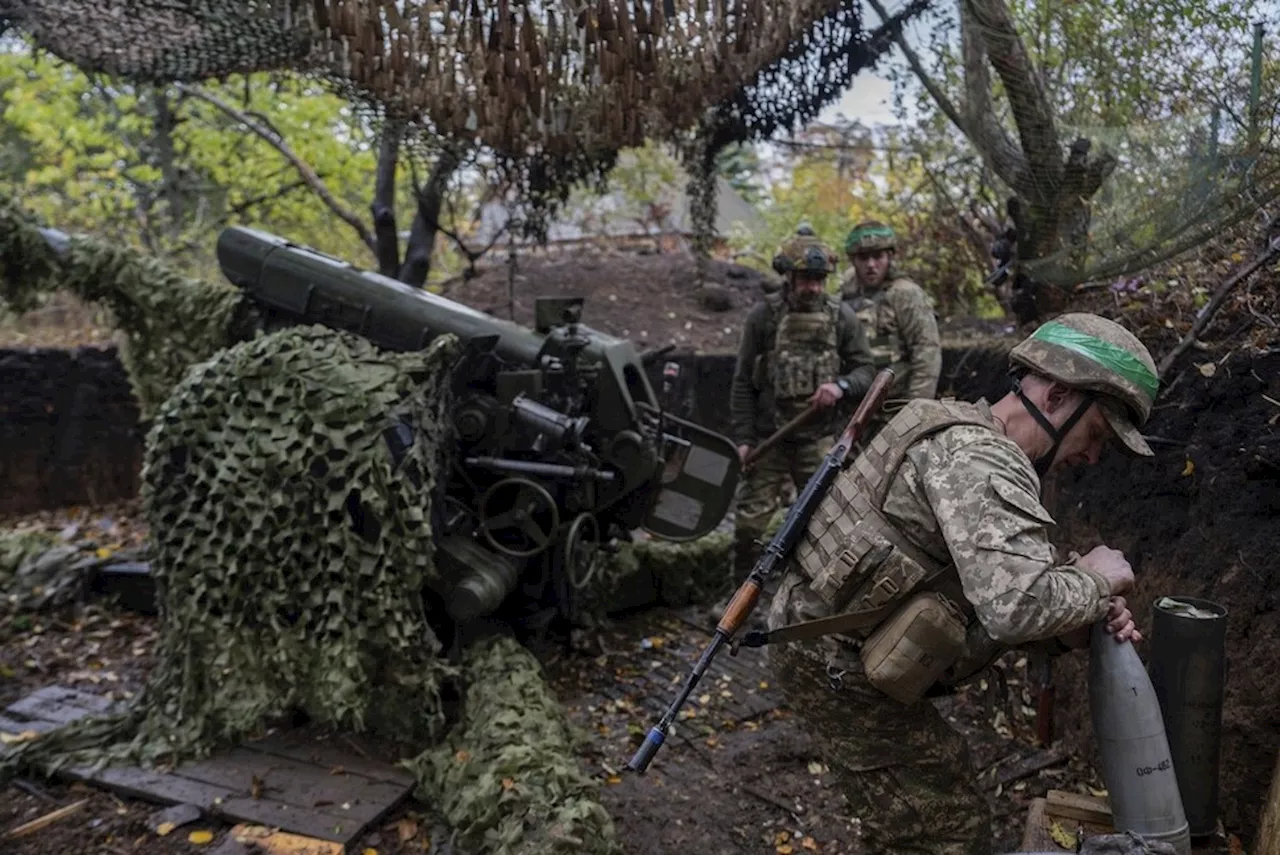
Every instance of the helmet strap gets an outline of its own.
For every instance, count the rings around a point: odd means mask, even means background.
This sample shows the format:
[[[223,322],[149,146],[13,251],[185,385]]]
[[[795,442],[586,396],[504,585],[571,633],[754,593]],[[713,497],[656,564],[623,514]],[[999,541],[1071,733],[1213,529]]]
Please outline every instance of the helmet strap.
[[[1053,443],[1048,451],[1032,462],[1037,473],[1043,480],[1052,464],[1063,440],[1094,403],[1094,396],[1089,393],[1083,393],[1083,399],[1072,414],[1060,428],[1054,426],[1044,413],[1028,398],[1022,388],[1020,378],[1015,377],[1012,382],[1013,389],[1029,413],[1052,439]]]

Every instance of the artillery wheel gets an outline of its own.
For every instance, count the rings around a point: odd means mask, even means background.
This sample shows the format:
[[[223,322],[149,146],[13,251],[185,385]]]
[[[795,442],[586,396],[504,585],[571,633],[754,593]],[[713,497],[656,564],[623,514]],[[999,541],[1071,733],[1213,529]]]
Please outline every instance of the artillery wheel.
[[[564,547],[564,573],[575,592],[583,590],[592,582],[602,555],[599,524],[594,516],[588,513],[583,513],[574,519],[566,536]]]
[[[539,554],[549,547],[560,524],[559,510],[553,497],[543,486],[524,478],[514,477],[501,480],[488,489],[481,499],[479,508],[480,528],[487,543],[497,551],[513,557],[526,558]]]

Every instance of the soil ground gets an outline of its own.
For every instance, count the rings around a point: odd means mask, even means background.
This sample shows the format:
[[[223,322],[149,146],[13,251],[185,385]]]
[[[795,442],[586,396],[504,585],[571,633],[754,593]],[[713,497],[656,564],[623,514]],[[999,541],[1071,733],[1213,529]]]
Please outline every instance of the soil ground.
[[[561,645],[537,650],[553,687],[584,736],[578,754],[587,772],[601,782],[601,799],[613,816],[619,839],[628,855],[675,852],[859,853],[858,827],[802,725],[774,688],[768,668],[744,651],[735,659],[722,655],[694,698],[695,717],[678,722],[677,733],[643,778],[621,771],[641,737],[669,703],[716,619],[708,609],[679,610],[655,609],[618,617],[610,626],[575,639],[573,651]],[[11,619],[0,627],[0,707],[53,682],[126,699],[143,688],[156,639],[156,620],[92,601],[51,614]],[[52,780],[25,780],[0,792],[0,833],[79,799],[91,800],[80,811],[32,836],[6,842],[5,852],[20,855],[64,853],[178,853],[214,848],[227,836],[228,824],[202,820],[161,838],[146,826],[159,806]],[[979,685],[938,703],[941,710],[971,741],[975,770],[983,775],[996,814],[1000,851],[1016,850],[1029,800],[1054,786],[1084,792],[1098,780],[1085,764],[1065,761],[1000,787],[999,777],[1039,750],[1034,744],[1033,700],[1018,662],[1009,661],[1008,693],[989,707]],[[448,850],[425,805],[410,802],[395,812],[361,846],[386,854]],[[143,528],[128,517],[129,505],[106,509],[77,508],[74,521],[84,526],[104,517],[136,534]],[[50,513],[22,523],[55,531],[73,521],[65,514]],[[186,839],[191,830],[212,830],[214,842],[201,846]]]

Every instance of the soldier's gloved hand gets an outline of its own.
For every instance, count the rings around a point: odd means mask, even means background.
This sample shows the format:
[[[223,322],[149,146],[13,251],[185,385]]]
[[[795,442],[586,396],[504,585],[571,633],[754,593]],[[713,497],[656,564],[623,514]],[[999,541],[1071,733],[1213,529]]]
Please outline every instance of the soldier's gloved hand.
[[[1120,551],[1101,545],[1096,547],[1077,561],[1077,565],[1090,569],[1102,575],[1110,584],[1110,592],[1113,596],[1128,592],[1134,586],[1134,575],[1130,564]]]
[[[809,403],[815,404],[821,408],[830,407],[844,395],[843,390],[835,383],[823,383],[814,393],[809,400]]]
[[[737,452],[741,463],[745,464],[747,457],[751,450],[751,446],[747,444],[741,444],[737,446]]]
[[[1113,635],[1117,642],[1129,641],[1138,642],[1143,639],[1141,632],[1137,629],[1124,597],[1116,596],[1111,599],[1108,613],[1106,630]]]

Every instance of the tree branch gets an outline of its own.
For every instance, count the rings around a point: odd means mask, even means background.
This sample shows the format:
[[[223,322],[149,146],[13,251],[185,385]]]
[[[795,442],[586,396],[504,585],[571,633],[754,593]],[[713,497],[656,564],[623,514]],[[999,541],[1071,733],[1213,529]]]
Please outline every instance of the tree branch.
[[[1053,112],[1040,78],[1015,27],[1011,14],[1004,0],[962,0],[962,20],[968,12],[986,45],[988,59],[1004,85],[1024,153],[1031,172],[1042,183],[1056,184],[1062,169],[1062,156]],[[1037,190],[1045,200],[1051,200],[1055,195],[1052,186]]]
[[[951,101],[941,87],[932,79],[915,53],[907,44],[900,30],[894,36],[894,41],[903,53],[914,73],[939,107],[956,126],[960,130],[967,135],[971,135],[969,117],[963,114]],[[867,0],[885,25],[889,22],[890,17],[880,0]]]
[[[451,146],[446,146],[442,150],[431,170],[427,183],[417,190],[417,210],[412,226],[403,264],[399,273],[400,281],[421,288],[429,273],[436,233],[440,230],[439,217],[443,199],[449,179],[461,161],[459,154]]]
[[[395,181],[402,127],[398,122],[389,121],[383,126],[376,172],[374,196],[370,207],[376,236],[376,252],[380,272],[386,276],[395,277],[399,269],[399,254],[395,210]]]
[[[1187,334],[1160,362],[1158,368],[1160,376],[1165,376],[1180,355],[1191,346],[1201,332],[1205,329],[1232,289],[1248,278],[1280,253],[1280,237],[1271,242],[1264,251],[1221,283],[1211,299],[1201,311]]]
[[[174,87],[187,95],[204,100],[266,141],[291,163],[310,187],[334,214],[350,225],[369,249],[376,254],[377,246],[373,236],[362,220],[335,198],[312,168],[295,153],[284,140],[243,113],[215,96],[200,89],[179,83]]]
[[[1018,194],[1030,197],[1037,192],[1032,172],[1029,168],[1026,153],[1019,150],[1000,122],[991,95],[991,84],[987,61],[988,57],[987,43],[972,14],[967,11],[965,3],[961,2],[960,9],[962,53],[965,85],[966,111],[971,123],[970,136],[974,145],[988,160],[999,177]]]

